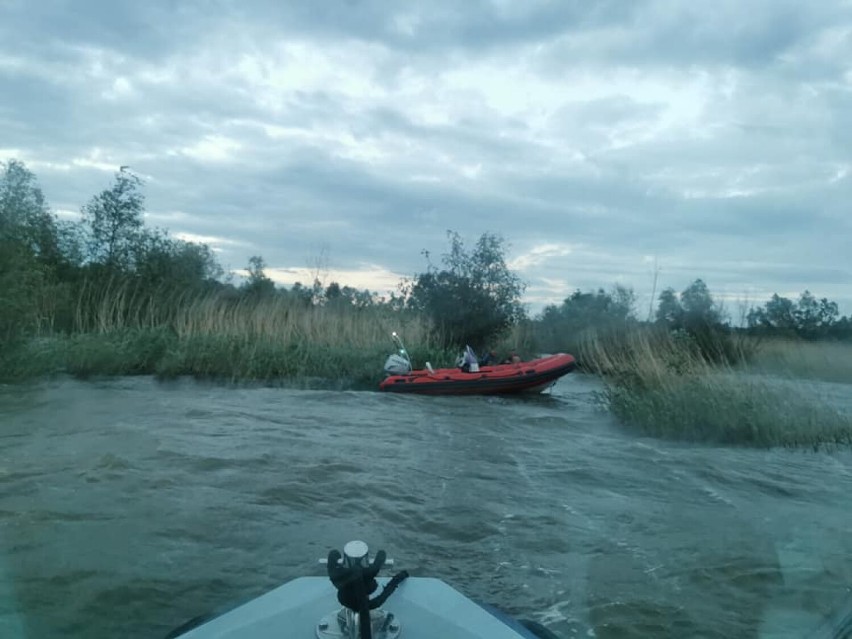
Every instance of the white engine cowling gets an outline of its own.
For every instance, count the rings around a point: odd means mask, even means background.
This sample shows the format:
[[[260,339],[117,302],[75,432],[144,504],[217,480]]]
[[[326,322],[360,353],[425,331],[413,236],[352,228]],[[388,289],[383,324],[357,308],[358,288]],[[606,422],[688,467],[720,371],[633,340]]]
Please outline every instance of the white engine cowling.
[[[411,372],[411,367],[409,361],[405,358],[398,354],[391,354],[387,359],[384,366],[385,373],[389,375],[403,375]]]

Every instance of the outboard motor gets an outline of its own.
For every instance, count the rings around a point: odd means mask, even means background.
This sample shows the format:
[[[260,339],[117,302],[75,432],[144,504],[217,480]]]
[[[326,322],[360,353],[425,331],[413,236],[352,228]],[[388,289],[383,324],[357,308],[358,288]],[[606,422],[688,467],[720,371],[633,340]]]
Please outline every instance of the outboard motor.
[[[410,358],[401,339],[396,332],[392,332],[392,337],[398,348],[398,353],[392,354],[387,358],[384,367],[384,372],[388,375],[404,375],[412,372],[412,366]]]
[[[388,375],[404,375],[410,373],[412,369],[409,360],[398,354],[391,354],[387,359],[384,366],[384,372]]]
[[[387,560],[385,551],[379,551],[370,563],[367,543],[355,540],[344,545],[343,555],[337,550],[330,551],[327,558],[327,570],[330,579],[337,590],[337,597],[343,608],[322,618],[317,626],[316,634],[318,639],[395,639],[400,635],[401,625],[393,614],[381,609],[386,600],[409,575],[403,571],[394,576],[385,586],[379,595],[371,599],[370,595],[378,588],[377,575],[386,562],[390,564],[393,560]]]
[[[479,367],[478,359],[472,348],[468,345],[467,345],[463,354],[459,360],[458,367],[464,372],[479,372]]]

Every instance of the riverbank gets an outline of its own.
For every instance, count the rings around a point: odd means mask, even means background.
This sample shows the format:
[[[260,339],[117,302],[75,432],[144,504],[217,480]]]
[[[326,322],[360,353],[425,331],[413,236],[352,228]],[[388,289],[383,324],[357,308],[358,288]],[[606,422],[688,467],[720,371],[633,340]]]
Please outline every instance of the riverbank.
[[[0,382],[12,383],[53,375],[65,374],[83,379],[99,376],[151,375],[163,380],[185,376],[228,383],[255,382],[278,385],[349,390],[375,389],[382,374],[382,365],[393,347],[388,339],[359,347],[306,341],[292,341],[270,338],[242,339],[234,336],[200,335],[181,337],[169,329],[128,329],[106,333],[43,337],[22,343],[0,355]],[[452,355],[437,348],[412,349],[412,357],[418,362],[447,360]]]
[[[818,342],[786,339],[764,339],[759,341],[759,347],[747,368],[751,372],[795,378],[801,378],[848,384],[852,384],[852,342],[822,341]]]
[[[254,381],[300,385],[307,379],[318,380],[318,385],[345,388],[368,387],[380,372],[383,352],[378,348],[365,350],[270,339],[243,340],[230,336],[202,335],[184,338],[167,329],[133,329],[100,334],[84,334],[40,338],[21,345],[4,357],[2,363],[4,381],[16,381],[65,373],[83,379],[98,376],[154,375],[159,379],[171,379],[183,376],[227,382]]]
[[[411,355],[416,362],[451,361],[453,355],[436,346],[426,322],[416,315],[379,308],[361,308],[351,305],[313,306],[282,297],[239,298],[223,295],[201,295],[189,299],[167,300],[98,291],[98,299],[82,299],[79,305],[72,332],[41,330],[35,336],[0,350],[0,380],[9,382],[62,373],[84,378],[99,375],[154,375],[163,380],[183,376],[232,382],[244,380],[296,384],[311,378],[341,388],[374,388],[387,355],[395,349],[389,335],[397,330],[412,344]]]
[[[675,440],[766,447],[778,446],[818,448],[852,444],[852,406],[844,405],[838,397],[823,396],[805,381],[807,375],[822,379],[850,381],[845,372],[843,355],[824,356],[829,352],[825,345],[800,342],[776,343],[768,356],[756,349],[747,360],[741,362],[711,361],[688,335],[636,329],[608,340],[591,339],[583,347],[582,357],[604,381],[603,403],[627,427],[641,434]],[[825,366],[799,370],[794,363],[808,352],[814,362],[821,356]],[[785,346],[799,356],[786,355],[786,366],[778,364]]]
[[[77,333],[42,333],[0,352],[0,381],[12,382],[65,373],[82,379],[97,376],[152,375],[162,380],[186,376],[229,383],[254,382],[280,386],[349,390],[374,390],[381,376],[381,367],[393,346],[388,336],[395,330],[405,336],[415,367],[429,361],[438,366],[451,366],[459,353],[439,347],[427,322],[417,315],[372,308],[303,305],[282,298],[240,299],[206,295],[170,306],[157,306],[154,300],[104,296],[101,303],[88,303],[88,312],[79,314]],[[708,356],[702,346],[685,334],[639,328],[584,340],[575,353],[584,371],[600,376],[604,383],[602,403],[626,428],[640,434],[678,440],[731,445],[813,447],[852,444],[852,410],[795,381],[803,377],[847,384],[852,382],[851,345],[782,341],[734,343],[733,352],[742,352],[736,363]],[[527,326],[516,329],[497,348],[517,347],[528,356],[533,355],[533,336]]]

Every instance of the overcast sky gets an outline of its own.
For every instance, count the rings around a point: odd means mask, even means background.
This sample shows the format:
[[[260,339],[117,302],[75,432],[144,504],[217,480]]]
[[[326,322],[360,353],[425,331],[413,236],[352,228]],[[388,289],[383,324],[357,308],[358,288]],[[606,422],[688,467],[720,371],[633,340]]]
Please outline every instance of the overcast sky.
[[[148,223],[212,245],[226,268],[241,269],[253,253],[263,255],[278,283],[309,282],[315,269],[328,281],[381,291],[425,267],[421,249],[440,255],[447,247],[446,230],[457,230],[471,245],[483,231],[506,237],[511,264],[528,284],[526,300],[534,312],[577,289],[632,285],[646,310],[657,264],[660,288],[682,289],[698,276],[738,315],[737,300],[764,302],[773,292],[794,297],[806,288],[840,302],[843,313],[852,313],[852,6],[849,0],[584,1],[436,0],[425,2],[229,0],[127,2],[67,0],[0,0],[0,160],[21,159],[35,172],[53,208],[68,217],[110,182],[119,165],[128,164],[146,181]]]

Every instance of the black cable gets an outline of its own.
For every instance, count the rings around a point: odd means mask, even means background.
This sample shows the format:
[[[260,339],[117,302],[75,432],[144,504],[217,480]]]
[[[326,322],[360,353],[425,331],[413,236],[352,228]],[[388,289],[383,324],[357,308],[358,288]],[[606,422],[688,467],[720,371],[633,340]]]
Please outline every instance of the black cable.
[[[404,570],[397,574],[386,584],[381,593],[370,601],[370,608],[375,609],[383,605],[384,603],[396,589],[410,574]]]

